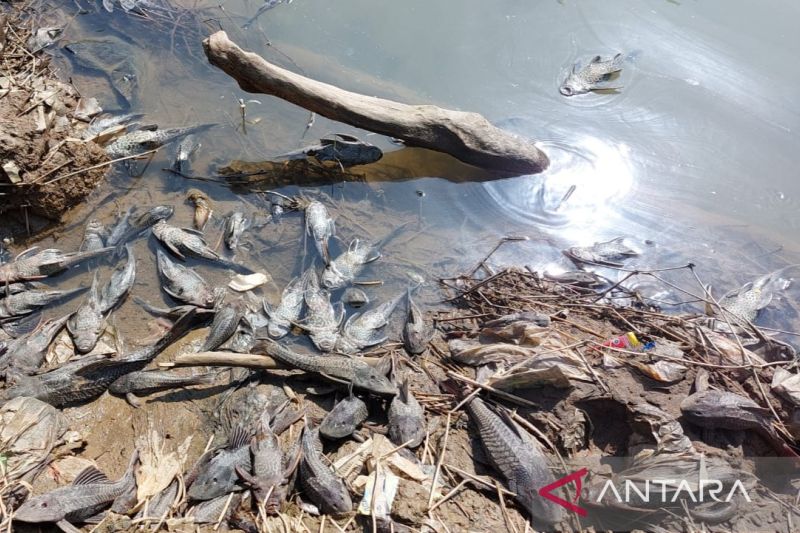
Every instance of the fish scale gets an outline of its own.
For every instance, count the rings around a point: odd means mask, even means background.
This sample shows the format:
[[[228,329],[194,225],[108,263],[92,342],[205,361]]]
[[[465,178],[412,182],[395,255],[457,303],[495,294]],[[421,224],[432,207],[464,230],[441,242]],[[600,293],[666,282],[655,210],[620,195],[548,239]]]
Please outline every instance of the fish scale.
[[[539,445],[531,438],[524,438],[514,430],[496,414],[490,410],[480,398],[474,398],[467,406],[467,410],[473,422],[476,426],[485,451],[492,465],[506,480],[509,490],[515,493],[518,501],[526,508],[533,518],[547,524],[554,524],[562,518],[560,508],[545,500],[537,493],[538,489],[552,483],[555,479],[549,468],[548,462]]]
[[[269,315],[268,332],[269,336],[275,339],[281,338],[286,335],[291,327],[292,323],[297,321],[301,315],[304,302],[304,288],[307,277],[313,271],[310,271],[303,276],[294,278],[287,286],[282,293],[280,302],[274,310],[267,310]]]
[[[328,466],[322,462],[320,450],[322,445],[319,439],[319,430],[306,428],[303,433],[302,442],[303,456],[300,467],[300,475],[301,483],[308,497],[326,513],[333,513],[338,514],[352,511],[352,502],[349,492],[340,478],[334,474]]]
[[[213,126],[209,124],[190,127],[160,129],[151,131],[149,130],[138,130],[124,135],[116,139],[106,147],[106,153],[112,159],[117,159],[136,155],[159,147],[188,134],[200,132]]]

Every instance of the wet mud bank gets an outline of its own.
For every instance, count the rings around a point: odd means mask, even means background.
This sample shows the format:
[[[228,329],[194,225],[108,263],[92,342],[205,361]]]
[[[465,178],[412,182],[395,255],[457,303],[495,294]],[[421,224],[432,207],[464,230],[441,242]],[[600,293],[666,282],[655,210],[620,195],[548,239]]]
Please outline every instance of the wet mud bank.
[[[102,147],[94,141],[84,139],[83,131],[87,123],[99,110],[90,95],[81,95],[66,79],[63,73],[51,67],[51,57],[45,52],[59,37],[61,29],[54,27],[35,27],[32,6],[17,3],[0,11],[0,58],[2,62],[0,73],[0,217],[4,239],[14,232],[33,231],[48,223],[55,222],[72,207],[80,203],[104,179],[109,167],[104,164],[108,159]]]

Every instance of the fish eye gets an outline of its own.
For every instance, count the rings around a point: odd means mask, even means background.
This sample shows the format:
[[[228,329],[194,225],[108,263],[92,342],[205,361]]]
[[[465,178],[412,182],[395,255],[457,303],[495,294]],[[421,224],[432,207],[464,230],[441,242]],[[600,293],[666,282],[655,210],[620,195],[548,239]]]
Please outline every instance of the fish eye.
[[[47,502],[41,502],[41,507],[45,508],[49,507],[48,506]]]

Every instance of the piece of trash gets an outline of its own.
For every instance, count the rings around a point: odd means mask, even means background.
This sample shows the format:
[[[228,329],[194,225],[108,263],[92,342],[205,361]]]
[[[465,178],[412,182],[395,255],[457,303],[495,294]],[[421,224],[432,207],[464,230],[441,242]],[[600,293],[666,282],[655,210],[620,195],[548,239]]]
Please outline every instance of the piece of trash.
[[[8,161],[2,165],[2,168],[9,180],[12,184],[16,184],[22,181],[22,179],[20,176],[20,169],[17,164],[13,161]]]
[[[86,122],[90,122],[91,118],[103,112],[97,99],[93,97],[90,98],[81,98],[73,114],[73,118]]]
[[[247,275],[241,274],[234,276],[231,280],[228,286],[233,290],[240,292],[245,292],[267,283],[271,280],[271,277],[261,272]]]
[[[679,381],[683,379],[688,369],[684,366],[673,362],[661,360],[654,363],[645,363],[637,361],[629,361],[629,363],[647,377],[660,382],[670,383]]]
[[[363,497],[358,507],[358,513],[367,516],[371,515],[377,518],[387,518],[390,514],[393,502],[396,495],[399,484],[399,478],[390,472],[379,468],[370,476],[365,486]]]
[[[641,352],[653,349],[656,346],[654,341],[648,340],[644,340],[644,342],[637,337],[635,333],[631,332],[627,332],[627,333],[608,339],[602,343],[603,346],[618,349]]]

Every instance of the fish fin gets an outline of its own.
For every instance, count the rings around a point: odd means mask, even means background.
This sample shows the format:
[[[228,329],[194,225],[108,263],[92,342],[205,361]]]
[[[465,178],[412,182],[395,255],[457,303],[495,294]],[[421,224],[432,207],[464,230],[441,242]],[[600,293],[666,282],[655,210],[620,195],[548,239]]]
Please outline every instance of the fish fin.
[[[283,465],[283,479],[289,479],[298,466],[302,458],[302,447],[296,445],[296,449],[293,450],[294,453],[290,456],[288,455],[284,457],[285,461]]]
[[[344,321],[346,315],[346,311],[343,303],[340,301],[335,304],[334,307],[335,316],[337,317],[336,320],[337,327],[340,327]]]
[[[337,377],[331,376],[330,374],[324,373],[320,373],[320,375],[329,380],[338,383],[346,385],[348,385],[350,381],[346,381]]]
[[[168,288],[164,286],[161,286],[165,293],[166,293],[174,299],[182,302],[182,298],[181,298],[175,293]]]
[[[348,134],[336,133],[332,135],[344,141],[351,142],[359,142],[359,139],[356,137]]]
[[[202,231],[192,228],[182,228],[181,227],[182,231],[203,237],[204,237],[204,233]]]
[[[37,254],[37,253],[41,251],[41,247],[35,246],[30,248],[29,248],[21,252],[15,257],[15,261],[24,258],[30,257]]]
[[[772,290],[766,291],[761,291],[756,307],[757,310],[760,310],[768,306],[771,302],[773,298],[774,294]]]
[[[232,429],[229,435],[228,443],[227,447],[230,449],[237,449],[248,445],[250,441],[251,436],[249,431],[245,428],[238,424],[236,427]]]
[[[401,386],[399,390],[400,400],[404,403],[408,403],[410,395],[410,384],[407,376],[403,381]]]
[[[602,62],[602,58],[600,55],[596,55],[590,60],[590,64],[594,64]]]
[[[125,394],[125,398],[128,403],[133,407],[136,408],[140,408],[141,406],[141,402],[135,394],[129,392]]]
[[[182,261],[185,261],[185,257],[173,244],[166,242],[161,241],[164,243],[164,244],[170,251],[172,253],[178,258]]]
[[[110,483],[110,481],[106,475],[94,466],[88,466],[79,473],[71,483],[76,486],[81,485],[103,483]]]
[[[257,479],[238,465],[234,467],[236,473],[245,485],[251,488],[254,488],[258,486]]]
[[[344,325],[343,330],[344,331],[346,331],[351,323],[353,321],[358,318],[361,314],[361,312],[355,312],[357,313],[353,313],[350,317],[348,317]]]
[[[65,519],[63,519],[56,522],[55,521],[55,525],[62,531],[66,533],[80,533],[81,530],[78,529]]]
[[[572,74],[578,74],[579,68],[580,63],[576,61],[573,65],[572,70]]]
[[[377,260],[381,257],[381,253],[379,249],[374,249],[370,255],[365,258],[364,264],[367,264],[373,262]]]

